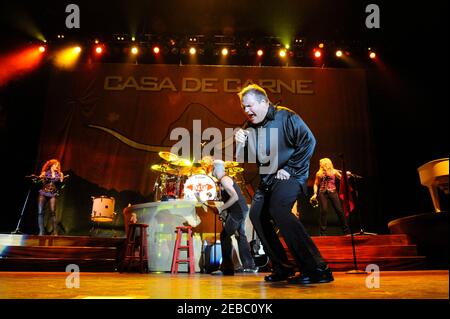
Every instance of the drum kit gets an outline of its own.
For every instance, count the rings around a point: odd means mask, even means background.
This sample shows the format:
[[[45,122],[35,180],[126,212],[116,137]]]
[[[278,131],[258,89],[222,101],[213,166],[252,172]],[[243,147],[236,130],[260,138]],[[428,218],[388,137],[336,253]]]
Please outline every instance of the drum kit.
[[[158,154],[163,161],[162,163],[152,165],[150,169],[159,173],[154,185],[155,201],[165,201],[179,199],[192,200],[196,200],[195,194],[199,194],[202,201],[214,200],[219,200],[220,193],[215,178],[212,176],[213,158],[208,156],[205,157],[197,163],[193,163],[186,159],[181,158],[177,155],[169,152],[159,152]],[[237,162],[231,161],[225,161],[225,168],[229,176],[234,177],[242,174],[244,170]]]

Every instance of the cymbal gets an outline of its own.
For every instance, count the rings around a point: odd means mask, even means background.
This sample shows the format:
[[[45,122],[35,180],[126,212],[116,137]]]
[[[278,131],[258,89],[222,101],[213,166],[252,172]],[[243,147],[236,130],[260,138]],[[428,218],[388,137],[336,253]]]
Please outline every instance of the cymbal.
[[[174,169],[170,167],[166,164],[155,164],[151,166],[151,169],[155,171],[171,174],[176,174],[178,173],[177,170]]]
[[[234,161],[225,161],[225,168],[234,167],[235,167],[239,165],[239,163]]]
[[[227,169],[228,174],[235,174],[240,173],[244,171],[244,168],[240,167],[231,167]]]
[[[205,170],[203,168],[199,167],[183,167],[178,170],[179,174],[184,175],[191,175],[202,174],[206,174]]]
[[[166,152],[162,151],[158,153],[159,156],[165,160],[171,162],[178,160],[180,158],[177,155],[170,152]]]
[[[186,159],[184,159],[180,158],[176,160],[171,162],[172,165],[184,167],[191,167],[192,165],[191,161],[190,161]]]

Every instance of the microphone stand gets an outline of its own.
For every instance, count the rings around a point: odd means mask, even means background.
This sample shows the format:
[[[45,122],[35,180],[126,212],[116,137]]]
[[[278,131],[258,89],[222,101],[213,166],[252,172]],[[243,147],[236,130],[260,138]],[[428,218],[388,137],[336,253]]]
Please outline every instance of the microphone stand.
[[[363,178],[360,176],[355,174],[351,174],[352,177],[354,177],[354,181],[355,197],[355,206],[358,210],[357,214],[359,223],[360,229],[359,233],[355,233],[355,235],[376,235],[378,234],[374,233],[365,232],[363,227],[362,222],[361,214],[359,203],[359,197],[357,184],[356,180]]]
[[[354,265],[354,269],[346,272],[348,274],[366,274],[366,272],[361,270],[358,270],[357,262],[355,245],[354,236],[351,227],[351,215],[349,201],[349,187],[346,167],[345,164],[344,156],[342,153],[340,156],[342,160],[342,172],[343,170],[342,176],[341,183],[343,182],[345,185],[344,200],[343,199],[344,209],[344,213],[348,212],[349,220],[348,226],[349,226],[351,238],[353,258]],[[340,187],[344,186],[342,185],[342,183]]]
[[[24,215],[25,209],[28,202],[29,197],[31,192],[31,188],[30,188],[27,193],[22,210],[16,227],[15,231],[11,232],[11,234],[22,234],[22,232],[20,230],[20,226],[22,219]]]

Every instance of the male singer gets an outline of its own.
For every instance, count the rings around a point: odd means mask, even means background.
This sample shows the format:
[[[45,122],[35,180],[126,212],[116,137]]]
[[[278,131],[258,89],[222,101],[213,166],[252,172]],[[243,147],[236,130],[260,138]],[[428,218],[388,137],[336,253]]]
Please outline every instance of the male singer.
[[[251,152],[255,153],[253,157],[258,165],[261,182],[254,196],[250,211],[250,218],[266,252],[272,261],[273,269],[270,275],[265,276],[265,281],[272,282],[287,280],[292,283],[308,284],[313,283],[326,283],[334,280],[331,272],[314,243],[299,220],[290,212],[299,193],[307,194],[307,181],[309,173],[310,159],[313,153],[316,142],[312,133],[299,115],[286,108],[272,105],[264,89],[257,85],[253,84],[244,88],[238,93],[243,111],[247,118],[247,130],[240,129],[235,135],[238,152],[244,144],[248,153],[246,158],[251,158]],[[277,226],[297,264],[301,274],[295,276],[294,266],[289,263],[286,253],[274,228],[274,224]],[[269,160],[265,157],[270,149]]]

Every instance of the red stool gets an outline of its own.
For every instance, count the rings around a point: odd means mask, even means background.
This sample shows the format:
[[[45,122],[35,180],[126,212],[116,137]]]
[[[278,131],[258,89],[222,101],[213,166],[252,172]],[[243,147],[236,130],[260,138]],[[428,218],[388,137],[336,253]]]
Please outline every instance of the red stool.
[[[148,255],[147,246],[148,248],[147,239],[147,232],[148,224],[142,224],[136,223],[134,224],[129,224],[126,242],[125,255],[123,261],[122,271],[127,270],[137,262],[140,272],[143,273],[144,271],[148,272]]]
[[[172,275],[178,273],[178,265],[181,263],[189,263],[189,273],[195,273],[194,252],[193,239],[192,232],[192,226],[179,226],[175,228],[177,229],[177,234],[173,256],[171,271]],[[184,250],[182,249],[187,249],[187,259],[179,259],[180,250]],[[181,241],[182,239],[183,233],[187,233],[187,245],[181,245]]]

